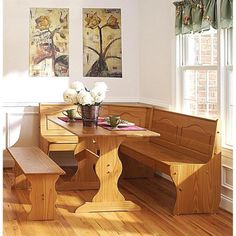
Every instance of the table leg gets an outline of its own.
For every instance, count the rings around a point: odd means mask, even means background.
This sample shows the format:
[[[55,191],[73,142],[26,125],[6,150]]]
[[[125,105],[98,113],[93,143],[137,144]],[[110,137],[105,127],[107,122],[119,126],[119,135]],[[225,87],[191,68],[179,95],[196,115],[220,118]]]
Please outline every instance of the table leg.
[[[122,171],[122,165],[118,155],[118,150],[119,146],[125,137],[121,136],[111,136],[107,137],[102,135],[101,137],[97,137],[97,141],[100,151],[100,155],[98,160],[96,164],[96,173],[100,181],[100,187],[97,193],[93,198],[92,202],[87,202],[83,205],[77,208],[76,212],[89,212],[112,211],[129,211],[140,210],[140,207],[130,201],[126,201],[124,197],[120,192],[118,188],[118,181]]]

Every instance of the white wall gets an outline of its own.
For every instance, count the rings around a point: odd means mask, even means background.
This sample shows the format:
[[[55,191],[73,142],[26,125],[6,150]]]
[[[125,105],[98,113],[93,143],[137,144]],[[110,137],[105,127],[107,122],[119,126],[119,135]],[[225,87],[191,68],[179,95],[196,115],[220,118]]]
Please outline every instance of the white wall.
[[[93,87],[93,83],[99,78],[83,78],[82,57],[83,50],[82,41],[82,8],[108,7],[115,8],[121,8],[122,14],[122,36],[123,70],[123,79],[105,78],[101,79],[107,83],[110,90],[107,95],[106,101],[139,101],[167,107],[173,105],[174,97],[173,83],[175,63],[175,37],[174,30],[175,8],[171,1],[161,0],[158,1],[154,0],[102,0],[98,1],[94,0],[89,0],[85,1],[79,0],[52,0],[42,1],[36,0],[32,1],[28,0],[4,0],[3,5],[4,21],[3,26],[4,30],[3,39],[3,66],[4,74],[2,99],[6,102],[58,102],[62,101],[62,93],[68,86],[69,82],[76,80],[80,80],[88,87]],[[70,11],[70,78],[57,78],[29,77],[28,73],[29,61],[29,9],[32,7],[67,7]]]
[[[175,75],[175,32],[174,28],[175,22],[175,8],[172,1],[160,0],[145,0],[147,1],[140,0],[140,77],[140,100],[144,102],[167,107],[173,106],[175,97],[174,86],[173,79]]]
[[[62,93],[68,87],[68,83],[75,80],[80,80],[89,88],[93,87],[94,82],[99,78],[83,78],[82,57],[83,48],[82,43],[82,8],[94,8],[98,7],[105,8],[121,8],[122,16],[122,38],[123,60],[123,79],[112,78],[101,79],[108,84],[109,90],[106,101],[137,101],[139,96],[139,36],[138,11],[138,0],[102,0],[98,1],[94,0],[49,0],[45,1],[37,0],[3,0],[4,19],[3,26],[4,33],[3,38],[3,52],[4,62],[3,67],[4,73],[3,88],[3,98],[4,102],[58,102],[62,101]],[[28,76],[29,60],[29,9],[32,7],[49,7],[47,8],[64,7],[69,8],[70,29],[70,79],[66,78],[34,78]]]

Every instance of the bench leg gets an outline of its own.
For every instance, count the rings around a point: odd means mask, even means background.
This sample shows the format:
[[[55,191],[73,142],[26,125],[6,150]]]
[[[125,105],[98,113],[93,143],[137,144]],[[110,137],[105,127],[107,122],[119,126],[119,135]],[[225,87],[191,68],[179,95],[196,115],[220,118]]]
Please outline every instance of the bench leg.
[[[31,210],[28,216],[29,221],[30,220],[53,220],[55,215],[55,204],[57,193],[55,189],[55,183],[59,176],[59,175],[54,174],[56,175],[27,175],[27,179],[30,181],[31,185],[30,199],[32,206]]]
[[[14,175],[14,181],[11,187],[13,188],[11,189],[28,189],[30,188],[30,184],[27,179],[26,177],[17,163],[15,161],[15,165],[13,169]]]
[[[220,154],[212,158],[207,164],[191,165],[171,166],[171,176],[176,187],[176,201],[173,213],[175,215],[183,214],[204,213],[216,213],[219,207],[220,200],[221,184],[221,161]]]

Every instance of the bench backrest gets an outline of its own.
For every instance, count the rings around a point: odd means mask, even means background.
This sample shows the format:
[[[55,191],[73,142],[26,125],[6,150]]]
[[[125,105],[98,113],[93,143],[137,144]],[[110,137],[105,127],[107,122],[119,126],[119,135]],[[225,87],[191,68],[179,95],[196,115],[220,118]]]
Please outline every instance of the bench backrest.
[[[37,147],[10,147],[8,149],[14,159],[21,168],[24,174],[57,174],[62,175],[60,174],[65,174],[64,170],[63,170],[52,160],[41,150]]]
[[[219,133],[217,129],[218,120],[212,120],[183,114],[157,109],[153,109],[153,115],[151,125],[151,130],[160,133],[161,136],[157,138],[152,138],[150,141],[166,147],[170,149],[175,150],[184,154],[189,155],[194,158],[206,162],[210,160],[214,153],[219,151],[219,144],[217,140]]]
[[[60,127],[49,120],[48,119],[50,116],[59,117],[65,116],[62,113],[63,110],[71,109],[72,108],[77,109],[77,106],[73,105],[70,105],[62,103],[63,104],[41,104],[39,105],[40,117],[40,133],[42,136],[49,135],[72,135],[71,133]]]
[[[141,104],[127,105],[129,104],[107,104],[102,106],[103,109],[100,113],[101,116],[116,115],[121,117],[121,119],[126,120],[130,122],[132,122],[141,127],[145,127],[148,128],[151,117],[152,109],[152,107],[147,105]]]
[[[143,127],[147,127],[150,121],[151,113],[151,106],[135,105],[110,104],[106,104],[101,106],[99,114],[101,115],[99,116],[117,115],[121,116],[122,119],[127,120],[134,123],[139,126]],[[39,108],[40,112],[40,133],[42,136],[49,135],[72,135],[71,133],[60,127],[47,119],[51,116],[58,117],[63,116],[62,111],[68,109],[74,108],[77,109],[77,105],[70,105],[62,103],[58,104],[54,103],[52,104],[40,104]]]

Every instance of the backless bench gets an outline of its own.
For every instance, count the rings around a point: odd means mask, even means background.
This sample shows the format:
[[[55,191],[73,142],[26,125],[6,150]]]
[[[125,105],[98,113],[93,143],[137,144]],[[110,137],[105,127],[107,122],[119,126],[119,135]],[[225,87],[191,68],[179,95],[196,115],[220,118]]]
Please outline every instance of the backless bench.
[[[60,175],[65,174],[65,172],[53,161],[42,151],[37,147],[10,147],[8,149],[12,156],[15,161],[15,179],[19,173],[19,168],[31,184],[30,199],[32,206],[31,210],[28,216],[28,220],[53,220],[55,215],[55,203],[57,194],[55,188],[55,184]]]

